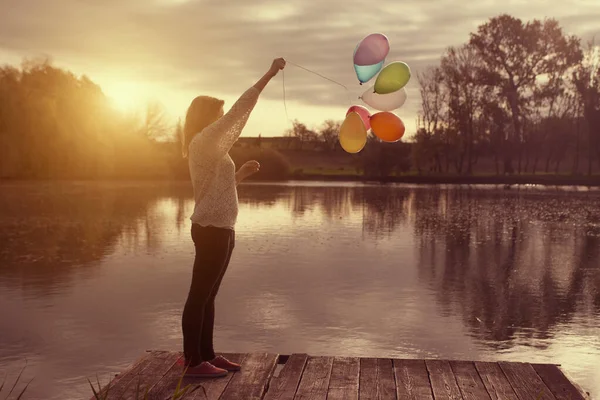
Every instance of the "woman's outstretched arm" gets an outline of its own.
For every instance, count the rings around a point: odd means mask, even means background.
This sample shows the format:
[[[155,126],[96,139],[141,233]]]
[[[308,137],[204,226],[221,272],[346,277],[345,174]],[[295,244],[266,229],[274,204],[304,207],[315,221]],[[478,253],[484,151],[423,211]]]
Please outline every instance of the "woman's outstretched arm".
[[[242,95],[225,115],[205,129],[201,136],[202,147],[210,150],[206,152],[217,159],[226,155],[237,140],[241,134],[256,103],[259,95],[268,83],[279,71],[285,67],[285,61],[282,57],[274,60],[267,73]]]
[[[253,87],[257,89],[260,93],[262,91],[273,77],[277,75],[277,73],[285,67],[286,63],[283,58],[279,58],[274,60],[270,68],[260,80],[255,83]]]

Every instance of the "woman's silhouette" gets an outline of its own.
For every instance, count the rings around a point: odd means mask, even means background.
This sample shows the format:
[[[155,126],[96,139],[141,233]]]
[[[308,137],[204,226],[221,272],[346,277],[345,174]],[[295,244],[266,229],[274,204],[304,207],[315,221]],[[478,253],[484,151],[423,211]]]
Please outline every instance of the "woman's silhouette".
[[[249,161],[236,172],[234,163],[228,153],[240,135],[264,87],[286,65],[285,60],[281,58],[274,60],[267,73],[241,96],[227,113],[223,115],[223,101],[209,96],[200,96],[194,99],[188,109],[184,126],[183,151],[188,158],[195,201],[194,213],[191,217],[192,224],[191,233],[195,248],[195,256],[191,285],[182,318],[184,357],[188,376],[215,377],[227,375],[227,371],[238,370],[240,366],[220,356],[216,356],[213,346],[213,336],[215,313],[215,298],[228,265],[234,247],[235,237],[234,229],[238,213],[238,200],[236,186],[245,178],[258,171],[259,167],[258,161]]]

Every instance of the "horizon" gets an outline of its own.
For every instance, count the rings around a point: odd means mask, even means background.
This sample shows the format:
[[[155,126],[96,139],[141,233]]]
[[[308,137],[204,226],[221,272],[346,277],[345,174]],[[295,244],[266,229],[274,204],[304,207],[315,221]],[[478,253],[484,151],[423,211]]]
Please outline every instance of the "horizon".
[[[344,84],[349,91],[289,64],[284,73],[288,115],[284,107],[281,74],[265,89],[248,123],[244,136],[282,136],[296,119],[314,129],[327,119],[342,121],[350,105],[364,105],[358,98],[373,82],[360,86],[354,74],[351,58],[354,47],[367,34],[377,32],[387,34],[392,48],[385,62],[404,61],[412,67],[413,77],[407,86],[408,98],[406,104],[395,112],[407,126],[407,139],[414,134],[420,101],[417,73],[429,66],[436,65],[445,49],[466,42],[470,33],[492,16],[507,13],[526,20],[556,18],[566,33],[578,35],[584,43],[600,33],[600,29],[595,22],[600,18],[600,9],[588,0],[577,0],[575,6],[552,0],[552,15],[543,14],[538,11],[547,1],[511,2],[489,1],[484,4],[468,1],[466,6],[449,9],[450,1],[410,2],[397,7],[391,0],[379,2],[378,10],[361,9],[361,13],[348,12],[352,7],[339,8],[333,3],[303,6],[298,3],[277,4],[267,1],[258,6],[248,7],[239,0],[224,6],[215,1],[159,0],[146,4],[138,0],[110,2],[111,8],[67,0],[58,5],[50,5],[35,0],[37,13],[31,13],[31,2],[26,6],[15,0],[0,5],[0,64],[19,65],[24,58],[48,57],[54,66],[66,69],[78,76],[85,75],[100,86],[105,94],[123,111],[140,110],[150,101],[160,101],[173,123],[184,117],[188,104],[196,95],[207,94],[224,99],[226,109],[266,71],[272,59],[279,56]],[[341,19],[334,23],[328,17],[337,13]],[[108,19],[112,25],[110,31],[104,30]],[[232,17],[226,27],[220,23]],[[231,13],[239,8],[245,12]],[[205,27],[198,35],[198,27]]]

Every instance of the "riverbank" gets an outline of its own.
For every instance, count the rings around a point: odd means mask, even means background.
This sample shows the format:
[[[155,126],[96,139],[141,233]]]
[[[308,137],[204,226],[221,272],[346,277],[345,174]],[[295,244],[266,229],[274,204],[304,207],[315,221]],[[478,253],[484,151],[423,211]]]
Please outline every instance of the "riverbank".
[[[313,181],[340,181],[349,182],[356,181],[360,182],[371,181],[386,183],[434,184],[479,184],[502,185],[527,185],[525,184],[556,186],[596,186],[600,187],[600,175],[584,176],[560,175],[513,175],[509,176],[497,175],[474,175],[470,176],[450,175],[402,175],[382,177],[369,177],[360,175],[342,174],[292,174],[292,180]]]
[[[584,176],[560,175],[514,175],[510,176],[494,175],[474,175],[470,176],[448,175],[399,175],[383,177],[372,177],[356,174],[350,174],[344,171],[340,171],[336,173],[293,173],[286,179],[249,179],[250,182],[275,182],[298,181],[345,182],[368,182],[417,184],[430,185],[434,184],[467,185],[534,185],[557,186],[577,186],[600,187],[600,175]],[[104,182],[118,182],[137,181],[142,182],[161,181],[175,182],[188,181],[189,178],[183,177],[148,176],[142,177],[127,176],[118,178],[77,178],[71,179],[67,178],[61,179],[21,178],[0,178],[0,183],[33,182],[87,182],[91,181]]]

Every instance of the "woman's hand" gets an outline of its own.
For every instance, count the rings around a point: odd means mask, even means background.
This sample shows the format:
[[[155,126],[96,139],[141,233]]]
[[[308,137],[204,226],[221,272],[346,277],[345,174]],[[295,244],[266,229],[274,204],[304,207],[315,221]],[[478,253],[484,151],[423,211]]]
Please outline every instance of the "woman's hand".
[[[240,167],[240,172],[242,173],[244,177],[247,177],[254,174],[259,171],[260,167],[260,164],[255,160],[251,160],[242,165],[241,169]]]
[[[278,58],[273,60],[272,64],[269,70],[269,74],[273,76],[277,75],[279,71],[284,69],[286,65],[286,61],[282,58]]]
[[[260,92],[264,89],[267,84],[272,78],[276,76],[279,71],[285,68],[286,62],[283,58],[278,58],[273,61],[271,66],[269,69],[261,79],[255,83],[254,87]]]
[[[248,177],[258,172],[260,168],[260,164],[257,161],[253,160],[247,162],[237,171],[235,175],[236,185]]]

